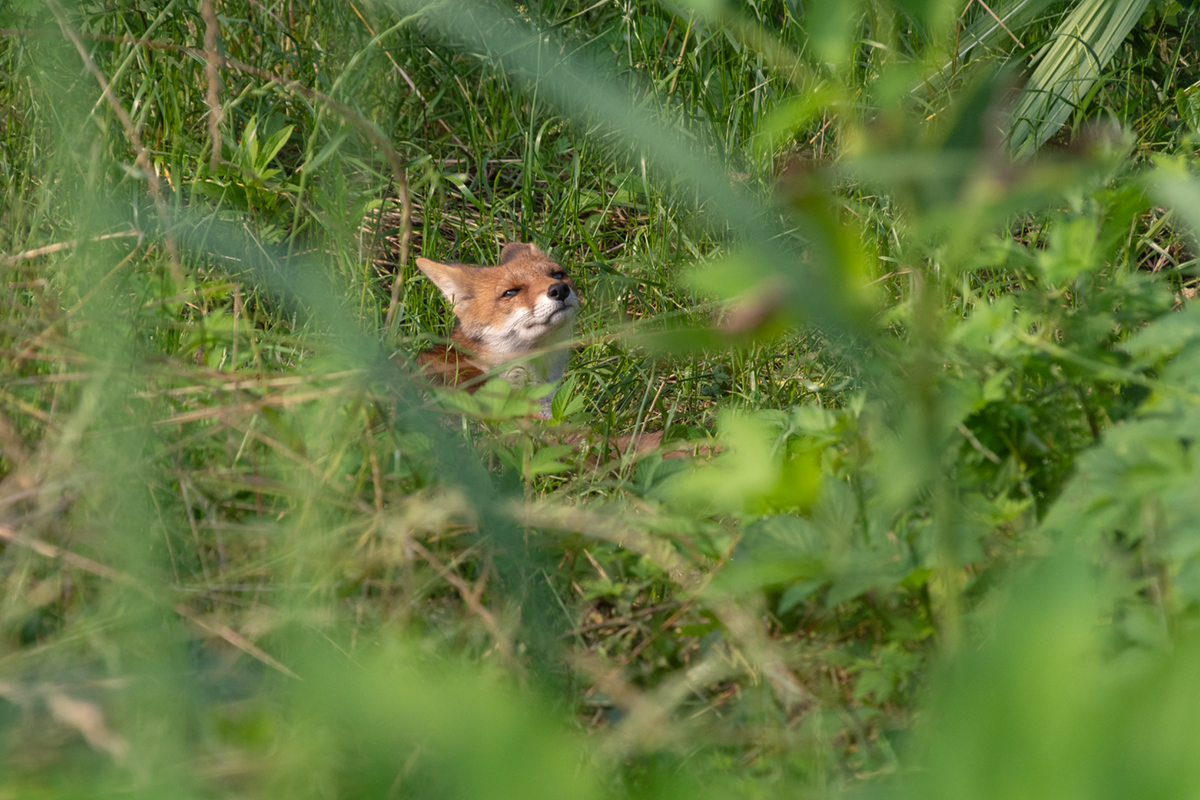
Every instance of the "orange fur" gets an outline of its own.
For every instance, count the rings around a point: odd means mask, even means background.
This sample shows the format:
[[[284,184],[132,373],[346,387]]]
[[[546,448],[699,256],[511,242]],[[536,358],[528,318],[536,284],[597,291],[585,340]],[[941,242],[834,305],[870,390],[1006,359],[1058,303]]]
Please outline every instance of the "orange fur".
[[[434,282],[451,303],[457,318],[449,343],[436,346],[419,354],[417,360],[423,374],[433,383],[475,391],[481,384],[483,375],[501,365],[518,362],[500,374],[510,379],[516,376],[538,382],[559,380],[568,355],[564,347],[554,347],[568,340],[579,302],[575,286],[562,267],[532,244],[510,243],[503,248],[499,266],[477,266],[441,263],[418,257],[417,266]],[[610,448],[618,454],[661,452],[664,458],[681,458],[693,453],[711,454],[710,447],[681,441],[662,445],[662,431],[642,431],[639,435],[621,435],[605,443],[595,432],[564,434],[558,441],[575,446],[604,444],[602,460],[608,461]],[[544,399],[543,417],[548,417],[549,398]]]
[[[457,319],[450,344],[433,348],[418,355],[418,363],[429,379],[443,385],[462,385],[497,367],[513,362],[501,375],[515,383],[556,382],[561,379],[568,353],[562,345],[569,337],[579,301],[573,282],[562,267],[532,244],[510,243],[503,247],[498,266],[477,266],[441,263],[418,257],[417,264],[450,301]],[[549,398],[544,401],[548,410]]]

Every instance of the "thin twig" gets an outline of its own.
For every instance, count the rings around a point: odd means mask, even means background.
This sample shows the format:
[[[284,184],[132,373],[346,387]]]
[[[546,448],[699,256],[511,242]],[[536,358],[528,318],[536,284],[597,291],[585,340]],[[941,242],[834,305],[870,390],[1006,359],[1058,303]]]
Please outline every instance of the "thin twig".
[[[156,596],[147,586],[131,576],[75,553],[39,540],[23,537],[11,528],[0,526],[0,539],[8,544],[25,547],[46,558],[60,560],[78,569],[129,587],[156,602]],[[178,614],[204,630],[214,634],[261,662],[293,678],[300,679],[297,674],[246,639],[242,635],[222,624],[207,622],[184,606],[178,605],[173,608]]]
[[[404,282],[404,272],[407,265],[412,233],[412,211],[410,198],[408,192],[406,178],[401,167],[400,178],[397,182],[397,189],[401,202],[401,233],[399,251],[399,260],[393,280],[388,311],[385,317],[384,325],[388,341],[394,339],[401,286]]]
[[[173,607],[177,613],[202,629],[218,636],[254,658],[292,678],[302,680],[296,673],[242,636],[231,628],[221,623],[207,621],[181,604]]]
[[[214,0],[202,0],[201,11],[205,24],[206,78],[207,84],[206,101],[209,107],[208,129],[211,142],[210,165],[210,173],[215,173],[219,165],[221,152],[220,122],[222,109],[220,104],[218,90],[220,78],[219,73],[220,56],[218,50],[218,41],[220,34],[219,20],[214,7]]]
[[[257,400],[236,405],[208,407],[175,415],[164,419],[156,420],[151,424],[156,426],[188,423],[206,419],[255,413],[267,407],[283,407],[339,395],[347,390],[342,386],[335,386],[319,390],[291,395],[276,394]]]
[[[28,250],[6,257],[4,261],[5,266],[12,266],[22,261],[59,252],[63,250],[78,246],[80,240],[68,240]],[[144,235],[141,231],[132,230],[123,232],[102,235],[90,238],[88,242],[97,242],[120,238],[140,237]]]
[[[117,117],[135,153],[135,163],[140,166],[145,176],[163,228],[165,242],[171,265],[172,276],[176,285],[184,285],[184,276],[177,244],[171,233],[170,216],[154,166],[146,149],[143,145],[139,131],[113,91],[105,76],[88,53],[79,37],[67,21],[65,12],[57,0],[46,0],[63,33],[74,45],[86,67],[97,80],[107,101]]]
[[[382,151],[391,168],[401,205],[401,235],[397,281],[393,286],[392,297],[384,327],[390,330],[395,319],[398,306],[399,286],[408,259],[412,230],[412,209],[404,161],[386,136],[376,125],[348,106],[323,93],[302,84],[232,58],[218,54],[223,67],[256,76],[326,105],[357,128]],[[54,5],[63,30],[74,43],[101,84],[110,103],[114,105],[140,157],[148,165],[149,161],[128,115],[120,106],[103,76],[82,47],[78,34],[66,27],[57,0],[46,0]],[[208,53],[195,48],[163,42],[140,40],[132,37],[101,34],[86,34],[91,39],[185,53],[208,60]],[[166,205],[162,202],[156,173],[146,165],[147,177],[165,226]],[[178,252],[173,239],[168,236],[168,251],[173,254],[173,265],[178,265]],[[41,32],[36,30],[22,30],[0,29],[0,35]]]
[[[478,616],[495,640],[498,648],[505,659],[515,669],[520,670],[520,665],[508,637],[504,635],[494,615],[480,601],[478,594],[460,577],[446,567],[421,542],[409,536],[407,545],[428,563],[449,583],[458,591],[470,611]]]
[[[980,441],[977,437],[967,426],[960,422],[956,426],[958,430],[971,445],[976,450],[983,455],[989,460],[996,464],[1003,463],[998,455]]]
[[[982,0],[973,0],[978,3],[1021,48],[1024,49],[1025,45],[1013,33],[987,4]]]
[[[44,557],[59,560],[84,571],[115,582],[141,589],[140,584],[130,576],[92,560],[51,544],[35,539],[29,539],[20,535],[14,530],[5,526],[0,526],[0,539],[9,544],[25,547]]]
[[[427,101],[415,83],[403,68],[402,69],[388,50],[383,51],[397,72],[420,101],[428,105]],[[436,121],[440,124],[456,145],[470,152],[469,148],[458,138],[445,120],[439,117]],[[376,34],[373,28],[361,13],[355,4],[353,2],[349,4],[373,38]]]
[[[679,601],[672,602],[656,605],[637,610],[621,616],[612,617],[599,622],[582,625],[562,634],[560,638],[567,638],[591,631],[624,626],[641,617],[650,616],[661,611],[675,608],[680,605]]]

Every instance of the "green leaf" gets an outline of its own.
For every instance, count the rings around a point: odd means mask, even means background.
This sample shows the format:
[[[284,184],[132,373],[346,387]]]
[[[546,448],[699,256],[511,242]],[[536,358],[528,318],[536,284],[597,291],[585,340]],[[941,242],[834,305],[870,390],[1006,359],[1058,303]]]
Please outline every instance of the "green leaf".
[[[1122,349],[1144,360],[1157,361],[1174,355],[1190,342],[1200,338],[1200,309],[1194,304],[1179,313],[1167,315],[1147,325],[1123,343]]]
[[[309,161],[303,165],[303,169],[311,171],[314,170],[328,158],[338,152],[341,145],[350,134],[350,129],[345,129],[336,135]],[[288,126],[286,130],[291,131],[292,126]]]
[[[278,153],[286,145],[295,127],[291,125],[287,125],[272,135],[264,142],[260,158],[258,163],[265,169]]]
[[[780,615],[785,614],[812,596],[824,584],[822,580],[811,579],[798,581],[785,590],[780,599],[777,610]]]
[[[1099,229],[1095,220],[1085,217],[1070,219],[1064,218],[1059,220],[1050,231],[1050,246],[1037,254],[1037,262],[1048,284],[1057,286],[1069,283],[1080,273],[1101,266],[1098,237]]]
[[[556,459],[574,451],[573,445],[562,444],[543,447],[533,454],[530,464],[529,471],[531,475],[550,474],[562,472],[571,469],[570,465],[564,463]]]
[[[724,412],[718,418],[723,450],[711,463],[698,465],[691,473],[673,475],[655,489],[654,493],[673,503],[700,513],[729,513],[746,511],[777,485],[781,474],[782,456],[776,445],[777,432],[762,417]]]
[[[765,117],[754,136],[754,144],[757,151],[761,153],[766,151],[766,145],[774,139],[784,136],[789,136],[807,124],[821,111],[836,104],[840,94],[830,86],[822,84],[810,91],[794,95],[786,100]]]

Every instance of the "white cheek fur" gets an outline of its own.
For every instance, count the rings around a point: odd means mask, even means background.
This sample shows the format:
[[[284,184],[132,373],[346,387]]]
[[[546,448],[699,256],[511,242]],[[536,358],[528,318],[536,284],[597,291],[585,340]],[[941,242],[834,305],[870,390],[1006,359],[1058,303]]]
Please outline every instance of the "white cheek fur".
[[[564,304],[546,297],[541,297],[532,309],[522,308],[513,310],[502,325],[481,329],[476,335],[487,354],[486,361],[494,365],[519,359],[530,351],[545,346],[551,346],[569,338],[579,302],[573,291]],[[565,348],[560,348],[531,359],[524,359],[502,373],[503,377],[516,385],[545,382],[556,383],[561,380],[569,354]],[[537,416],[548,419],[550,415],[549,409],[553,392],[541,400],[543,408]]]
[[[491,348],[500,353],[516,355],[528,348],[528,338],[524,335],[534,318],[533,312],[522,308],[509,315],[503,325],[486,329],[483,338]]]
[[[483,338],[489,346],[497,351],[517,355],[530,349],[531,344],[551,333],[563,328],[569,329],[578,305],[578,301],[572,294],[565,306],[549,298],[540,298],[533,310],[524,308],[513,311],[501,326],[488,328],[483,334]],[[553,322],[546,322],[552,318]]]

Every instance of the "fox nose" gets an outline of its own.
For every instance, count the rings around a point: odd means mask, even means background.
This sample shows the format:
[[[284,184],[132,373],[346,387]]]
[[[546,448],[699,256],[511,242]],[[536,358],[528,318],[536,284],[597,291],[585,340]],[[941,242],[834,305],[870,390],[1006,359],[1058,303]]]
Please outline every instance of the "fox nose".
[[[547,296],[556,301],[564,301],[571,295],[571,289],[569,285],[564,282],[558,282],[551,285],[547,291]]]

